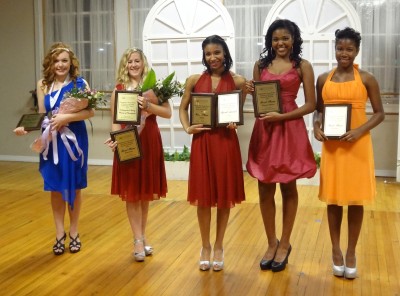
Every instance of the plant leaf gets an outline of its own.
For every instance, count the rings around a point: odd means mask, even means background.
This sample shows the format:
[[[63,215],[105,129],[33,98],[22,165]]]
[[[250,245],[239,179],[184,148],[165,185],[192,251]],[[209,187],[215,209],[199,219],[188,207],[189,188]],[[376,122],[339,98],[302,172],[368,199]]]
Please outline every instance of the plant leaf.
[[[153,88],[155,86],[156,82],[156,76],[155,71],[151,68],[146,77],[141,87],[141,91],[144,92],[148,90]]]
[[[164,87],[168,86],[171,82],[175,74],[175,71],[174,71],[165,78],[162,83]]]

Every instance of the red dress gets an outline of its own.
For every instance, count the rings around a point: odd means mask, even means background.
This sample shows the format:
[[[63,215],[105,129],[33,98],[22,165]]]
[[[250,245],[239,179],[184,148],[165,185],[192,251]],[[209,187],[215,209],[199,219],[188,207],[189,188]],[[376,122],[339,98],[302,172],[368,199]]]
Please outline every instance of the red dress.
[[[112,181],[111,194],[119,195],[122,200],[132,202],[141,200],[145,201],[149,201],[165,197],[167,192],[167,185],[161,136],[156,119],[154,114],[146,117],[145,125],[139,136],[141,145],[142,158],[126,163],[119,163],[115,153],[113,161]],[[117,85],[116,89],[120,90],[124,89],[123,85]],[[122,124],[122,128],[126,127]]]
[[[248,161],[246,166],[249,174],[264,183],[287,183],[300,178],[310,178],[314,176],[316,172],[316,165],[313,153],[308,137],[305,125],[303,118],[275,122],[269,122],[258,119],[256,119],[250,141],[248,157]],[[278,75],[270,73],[267,69],[263,69],[260,77],[262,81],[275,80],[280,80],[280,84],[283,112],[286,113],[299,108],[295,102],[301,81],[295,66],[287,72]]]
[[[193,135],[191,150],[189,177],[188,201],[193,205],[204,207],[231,208],[245,199],[243,173],[240,149],[236,130],[229,129],[225,127],[218,127],[209,131],[205,131]],[[194,92],[210,93],[212,91],[211,76],[205,72],[199,79],[194,88]],[[225,92],[237,89],[232,76],[229,72],[222,76],[217,88],[215,92]]]

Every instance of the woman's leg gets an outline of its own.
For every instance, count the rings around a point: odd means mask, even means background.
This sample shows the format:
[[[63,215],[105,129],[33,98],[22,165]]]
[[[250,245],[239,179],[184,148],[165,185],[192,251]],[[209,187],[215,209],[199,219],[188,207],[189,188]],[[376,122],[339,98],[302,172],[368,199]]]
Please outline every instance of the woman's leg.
[[[230,212],[230,208],[226,208],[222,209],[217,209],[217,221],[216,236],[216,240],[214,246],[214,261],[222,262],[223,260],[223,241],[227,226],[229,218]]]
[[[348,206],[348,246],[346,254],[346,266],[352,268],[356,268],[356,255],[355,253],[356,247],[361,230],[363,219],[363,215],[364,211],[363,206]]]
[[[134,248],[134,252],[136,253],[140,253],[144,252],[144,246],[142,238],[143,237],[142,226],[142,201],[130,202],[126,201],[126,206],[128,218],[134,238],[136,242]]]
[[[145,255],[148,256],[153,254],[153,249],[151,245],[150,246],[146,237],[146,229],[148,216],[149,206],[149,201],[141,201],[142,213],[142,228],[143,240],[145,251]]]
[[[69,205],[68,208],[70,219],[70,234],[72,237],[76,237],[79,232],[78,229],[79,218],[81,209],[81,205],[82,201],[81,196],[81,190],[76,190],[76,196],[73,210]]]
[[[53,217],[56,229],[56,235],[57,239],[59,239],[63,237],[65,232],[64,225],[64,221],[66,206],[66,204],[62,197],[62,195],[60,192],[56,192],[52,191],[51,194],[51,203],[53,215]]]
[[[65,241],[66,237],[64,228],[64,224],[65,210],[66,206],[64,201],[60,192],[54,192],[52,191],[50,195],[51,200],[51,204],[56,231],[56,242],[53,246],[53,251],[55,255],[60,255],[64,253],[65,247]]]
[[[283,262],[288,254],[290,247],[290,238],[294,224],[295,219],[297,211],[298,203],[298,196],[296,184],[296,181],[292,181],[292,182],[284,184],[284,183],[280,184],[280,187],[282,195],[282,207],[283,211],[282,224],[282,234],[280,242],[274,261],[279,262]]]
[[[337,266],[344,266],[343,256],[340,247],[340,238],[341,226],[343,214],[343,207],[335,205],[327,205],[328,220],[329,228],[332,246],[332,256],[333,264]]]
[[[80,239],[78,236],[79,231],[78,230],[78,225],[81,208],[82,199],[81,196],[81,190],[76,190],[76,195],[74,203],[74,207],[72,210],[70,206],[68,206],[69,215],[70,219],[70,229],[69,234],[71,239],[70,246],[70,250],[71,252],[75,252],[79,251],[81,246],[80,243]]]
[[[143,236],[145,236],[145,232],[147,224],[148,215],[149,207],[149,201],[141,201],[141,207],[142,219],[141,223],[142,231]]]
[[[211,208],[209,207],[202,207],[198,206],[197,208],[197,212],[198,220],[200,231],[202,243],[202,247],[200,257],[200,261],[210,261],[211,252],[210,237],[211,212]]]
[[[276,209],[275,202],[274,198],[276,189],[276,183],[266,183],[258,182],[259,197],[260,209],[264,225],[265,230],[268,240],[268,248],[262,260],[271,260],[274,258],[277,248],[277,239],[275,225],[275,219]]]

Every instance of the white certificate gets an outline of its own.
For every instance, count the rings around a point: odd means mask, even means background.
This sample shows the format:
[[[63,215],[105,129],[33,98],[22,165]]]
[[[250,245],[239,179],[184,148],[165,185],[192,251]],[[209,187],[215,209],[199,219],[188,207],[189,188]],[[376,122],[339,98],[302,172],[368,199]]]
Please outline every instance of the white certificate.
[[[241,91],[237,91],[230,93],[218,94],[217,101],[217,125],[222,126],[227,125],[231,123],[243,124],[243,115],[241,105]]]
[[[323,130],[326,137],[332,139],[337,139],[348,131],[350,127],[351,111],[351,104],[330,104],[324,106],[323,125]]]

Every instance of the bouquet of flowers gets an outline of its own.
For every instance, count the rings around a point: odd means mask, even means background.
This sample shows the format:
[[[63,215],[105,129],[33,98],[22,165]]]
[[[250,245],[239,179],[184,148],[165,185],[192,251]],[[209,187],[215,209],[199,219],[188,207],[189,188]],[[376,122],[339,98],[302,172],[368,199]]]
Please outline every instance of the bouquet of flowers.
[[[177,95],[182,97],[184,90],[184,84],[183,84],[176,80],[172,81],[176,73],[174,72],[168,75],[165,79],[161,80],[156,80],[156,75],[153,69],[150,70],[145,79],[141,88],[142,92],[152,89],[157,97],[160,105],[165,102],[173,96]]]
[[[75,113],[80,111],[86,108],[95,108],[99,104],[106,104],[104,97],[104,93],[95,90],[85,89],[72,88],[70,91],[64,94],[64,97],[60,104],[60,109],[59,107],[58,113],[62,114]]]
[[[104,93],[95,90],[72,88],[70,91],[65,93],[63,99],[60,104],[60,107],[52,111],[52,114],[66,114],[75,113],[87,108],[94,108],[99,104],[105,104]],[[44,160],[47,160],[47,156],[49,145],[51,141],[57,141],[56,134],[57,136],[57,131],[51,130],[50,119],[46,116],[42,124],[42,128],[44,128],[43,134],[31,144],[31,149],[36,152],[43,153]],[[70,145],[66,139],[68,138],[74,142],[79,152],[81,151],[76,141],[75,134],[66,126],[59,130],[63,142],[67,148],[67,150],[73,160],[77,159],[73,154],[70,148]],[[57,151],[53,151],[55,163],[58,163]]]

